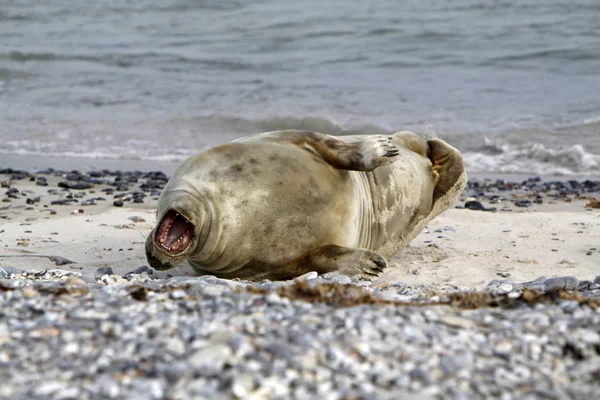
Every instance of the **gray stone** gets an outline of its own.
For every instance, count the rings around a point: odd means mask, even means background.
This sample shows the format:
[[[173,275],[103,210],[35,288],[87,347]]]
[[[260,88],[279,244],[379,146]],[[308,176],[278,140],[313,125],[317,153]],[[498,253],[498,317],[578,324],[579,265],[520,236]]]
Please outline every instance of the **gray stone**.
[[[0,267],[0,278],[8,278],[12,275],[17,275],[21,274],[25,271],[24,270],[16,267],[10,266],[3,266],[5,267]]]
[[[579,281],[578,288],[578,290],[583,291],[589,290],[589,287],[593,284],[592,281],[586,280],[581,280],[583,281]]]
[[[177,300],[182,299],[186,296],[186,292],[182,290],[175,290],[170,293],[171,300],[172,299]]]
[[[349,276],[335,272],[332,272],[321,275],[321,279],[322,278],[327,281],[346,285],[352,283],[352,279]]]
[[[515,284],[506,281],[496,280],[491,280],[488,284],[484,289],[484,291],[496,294],[505,294],[510,292],[515,289]]]
[[[318,273],[314,271],[313,271],[306,273],[294,279],[296,281],[306,281],[310,280],[315,279],[318,277]]]
[[[578,286],[579,282],[576,277],[568,276],[563,277],[549,278],[544,281],[545,290],[547,291],[564,289],[567,290],[575,290]]]
[[[543,282],[531,282],[524,284],[524,288],[531,290],[544,291],[546,290],[546,288]]]
[[[160,373],[166,378],[169,383],[173,385],[175,384],[188,375],[188,366],[184,363],[175,363],[171,365],[167,365]]]
[[[219,373],[223,368],[225,364],[233,355],[232,350],[227,345],[218,343],[203,348],[190,355],[189,362],[194,368],[204,375],[214,375]]]
[[[55,381],[50,381],[46,382],[41,382],[34,387],[34,395],[44,397],[49,397],[55,393],[65,388],[65,385],[63,383]]]
[[[600,334],[596,331],[589,329],[580,329],[578,333],[579,338],[584,342],[589,344],[596,345],[600,345]]]
[[[135,268],[134,270],[127,273],[123,275],[123,277],[129,280],[135,275],[144,274],[142,273],[149,274],[153,274],[154,271],[147,266],[143,265]]]
[[[579,303],[577,301],[573,300],[564,300],[560,302],[560,306],[563,310],[564,312],[568,313],[572,313],[576,311],[579,307]]]
[[[101,267],[96,270],[97,274],[102,275],[113,275],[114,273],[111,267],[105,266],[106,267]]]
[[[213,296],[217,297],[221,295],[225,292],[227,292],[231,290],[226,286],[218,285],[214,285],[216,286],[206,286],[202,289],[201,293],[204,295]]]
[[[62,389],[55,393],[52,397],[53,400],[76,400],[80,398],[81,398],[81,391],[79,388],[75,387],[72,387],[68,388]]]

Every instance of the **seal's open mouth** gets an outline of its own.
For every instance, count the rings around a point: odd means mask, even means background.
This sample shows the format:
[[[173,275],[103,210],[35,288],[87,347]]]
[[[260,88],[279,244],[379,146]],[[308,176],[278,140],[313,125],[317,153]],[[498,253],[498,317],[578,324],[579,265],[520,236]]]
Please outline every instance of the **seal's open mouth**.
[[[157,230],[156,241],[161,248],[171,253],[179,253],[185,250],[189,245],[194,233],[194,225],[175,210],[170,210],[164,217]]]

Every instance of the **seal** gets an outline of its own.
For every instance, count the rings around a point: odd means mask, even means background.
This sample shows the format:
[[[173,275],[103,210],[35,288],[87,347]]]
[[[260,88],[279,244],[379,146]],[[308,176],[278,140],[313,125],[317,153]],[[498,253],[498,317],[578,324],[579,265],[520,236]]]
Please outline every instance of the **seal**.
[[[461,153],[441,139],[426,140],[411,132],[399,132],[391,135],[339,136],[304,131],[284,130],[239,139],[231,143],[211,148],[191,157],[178,167],[160,195],[157,210],[157,224],[146,240],[146,253],[150,265],[157,270],[171,269],[186,260],[199,274],[210,274],[223,278],[238,278],[252,280],[269,279],[274,280],[289,279],[311,271],[322,273],[336,271],[348,275],[360,274],[368,279],[377,276],[388,266],[386,258],[395,255],[418,234],[430,220],[454,204],[464,189],[467,180]]]

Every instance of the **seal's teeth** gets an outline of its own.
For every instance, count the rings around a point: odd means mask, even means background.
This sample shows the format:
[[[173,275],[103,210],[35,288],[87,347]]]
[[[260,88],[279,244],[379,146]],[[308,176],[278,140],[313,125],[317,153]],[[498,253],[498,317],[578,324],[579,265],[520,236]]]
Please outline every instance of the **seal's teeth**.
[[[184,240],[185,234],[184,234],[179,237],[179,238],[169,249],[170,251],[174,251],[178,250],[181,243]]]

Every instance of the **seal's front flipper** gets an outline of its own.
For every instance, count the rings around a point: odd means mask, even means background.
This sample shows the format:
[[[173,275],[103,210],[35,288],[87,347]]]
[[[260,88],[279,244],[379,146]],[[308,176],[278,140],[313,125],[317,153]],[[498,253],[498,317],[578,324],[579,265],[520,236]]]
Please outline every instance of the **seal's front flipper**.
[[[306,262],[310,263],[313,270],[322,273],[335,271],[347,275],[354,275],[359,274],[364,278],[371,279],[376,277],[383,272],[388,265],[387,260],[380,254],[376,252],[362,249],[351,248],[334,245],[327,245],[319,248],[311,252],[307,257]]]
[[[267,136],[275,140],[283,139],[318,156],[335,168],[347,170],[366,171],[371,171],[380,166],[389,164],[395,161],[400,149],[393,142],[391,136],[377,135],[363,136],[357,141],[348,141],[335,136],[319,133],[303,131],[289,131],[270,132],[261,138],[263,139]]]
[[[357,143],[360,156],[360,161],[354,165],[354,168],[345,168],[348,169],[370,171],[380,166],[389,164],[395,161],[399,153],[399,150],[393,142],[391,137],[381,135],[365,136],[361,141]]]
[[[327,162],[335,168],[347,170],[366,171],[371,171],[378,167],[389,164],[395,161],[399,153],[399,150],[389,137],[381,135],[366,136],[355,142],[347,142],[334,136],[324,135],[329,137],[324,140],[307,140],[304,144],[305,148],[319,155]]]

